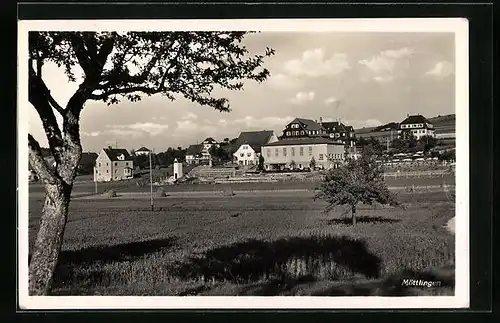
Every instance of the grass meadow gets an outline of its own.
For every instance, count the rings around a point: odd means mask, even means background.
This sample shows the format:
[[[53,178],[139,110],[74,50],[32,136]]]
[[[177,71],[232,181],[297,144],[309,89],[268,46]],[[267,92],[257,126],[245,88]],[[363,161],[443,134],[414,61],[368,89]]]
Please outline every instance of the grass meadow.
[[[149,198],[122,197],[107,199],[72,198],[63,245],[52,288],[52,295],[311,295],[453,295],[455,247],[454,236],[442,227],[455,215],[454,202],[449,201],[445,193],[399,193],[406,209],[377,206],[361,206],[358,212],[358,226],[350,226],[350,216],[341,208],[328,214],[322,212],[325,202],[312,200],[312,192],[260,192],[229,196],[212,195],[201,198],[172,196],[155,199],[155,210],[151,212]],[[34,245],[44,198],[30,198],[29,227],[30,251]],[[401,287],[402,278],[418,278],[441,281],[441,287],[425,288]]]

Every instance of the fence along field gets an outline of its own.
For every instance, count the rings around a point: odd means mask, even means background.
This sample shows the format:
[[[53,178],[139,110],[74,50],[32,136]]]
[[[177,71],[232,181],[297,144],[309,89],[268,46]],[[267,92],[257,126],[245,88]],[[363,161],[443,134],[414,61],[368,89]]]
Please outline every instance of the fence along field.
[[[346,295],[453,295],[455,254],[454,236],[443,227],[454,215],[454,203],[445,192],[413,193],[403,191],[398,194],[406,206],[406,210],[382,207],[360,207],[357,227],[353,228],[341,208],[328,214],[322,212],[324,205],[321,201],[313,202],[309,192],[237,194],[230,197],[215,194],[202,199],[187,199],[182,197],[170,196],[155,199],[155,211],[151,212],[148,199],[123,197],[107,199],[72,199],[62,252],[51,292],[56,295]],[[43,200],[39,198],[30,198],[30,249],[33,245]],[[399,282],[403,277],[442,281],[441,288],[402,288]]]

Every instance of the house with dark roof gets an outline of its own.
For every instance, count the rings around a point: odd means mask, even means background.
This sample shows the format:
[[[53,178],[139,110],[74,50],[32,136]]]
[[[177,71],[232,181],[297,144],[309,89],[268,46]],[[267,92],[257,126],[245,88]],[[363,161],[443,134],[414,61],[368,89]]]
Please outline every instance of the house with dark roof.
[[[273,142],[262,146],[261,152],[264,159],[264,168],[267,170],[282,170],[286,168],[293,169],[313,168],[328,169],[335,167],[345,162],[345,144],[340,141],[333,140],[327,137],[314,136],[309,138],[288,138]]]
[[[435,133],[433,124],[427,119],[421,115],[408,115],[407,118],[400,122],[398,130],[398,134],[401,138],[405,138],[407,136],[411,134],[418,140],[423,136],[430,136],[435,137]]]
[[[373,138],[383,143],[392,142],[394,138],[398,138],[399,134],[398,130],[399,128],[399,124],[395,122],[391,122],[386,124],[374,127],[368,127],[357,129],[355,131],[356,140],[364,139],[369,140],[367,139]]]
[[[253,165],[257,165],[258,163],[261,152],[261,148],[262,146],[279,140],[278,139],[273,130],[263,130],[261,131],[251,131],[241,132],[238,138],[235,143],[235,147],[238,147],[236,151],[233,154],[233,160],[238,164],[244,166]]]
[[[280,139],[284,140],[289,139],[305,138],[318,137],[328,137],[327,130],[317,122],[313,120],[301,118],[296,118],[290,122],[286,125],[282,135]]]
[[[353,146],[355,142],[355,133],[354,128],[343,123],[339,121],[325,122],[322,121],[321,117],[319,124],[324,128],[325,128],[330,138],[341,141],[350,146]]]
[[[138,149],[134,152],[136,156],[143,155],[149,155],[152,151],[149,149],[145,147],[142,147]]]
[[[191,145],[187,148],[186,153],[186,163],[192,165],[197,164],[201,164],[205,163],[209,161],[210,156],[204,153],[204,145],[202,144],[194,144],[196,145]]]
[[[218,142],[214,139],[212,137],[208,137],[201,143],[203,148],[202,149],[202,154],[203,154],[205,159],[210,159],[210,154],[209,152],[212,147],[218,147],[220,146]]]
[[[102,149],[96,159],[94,169],[94,181],[103,182],[125,180],[133,178],[133,158],[126,149],[120,149],[110,147]]]

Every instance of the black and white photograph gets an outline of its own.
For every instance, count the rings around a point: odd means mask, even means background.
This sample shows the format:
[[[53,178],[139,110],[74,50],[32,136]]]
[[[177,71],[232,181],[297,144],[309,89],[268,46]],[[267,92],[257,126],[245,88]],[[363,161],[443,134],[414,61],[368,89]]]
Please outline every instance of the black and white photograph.
[[[283,20],[159,20],[79,21],[75,20],[19,21],[18,68],[19,304],[26,309],[95,308],[415,308],[468,307],[469,297],[469,188],[468,175],[468,56],[467,21],[462,19],[287,19]]]

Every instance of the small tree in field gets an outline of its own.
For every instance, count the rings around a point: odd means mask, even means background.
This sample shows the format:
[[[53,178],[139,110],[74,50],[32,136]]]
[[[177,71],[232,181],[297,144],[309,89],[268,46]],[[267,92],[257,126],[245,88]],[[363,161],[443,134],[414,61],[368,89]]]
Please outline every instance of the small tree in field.
[[[310,167],[313,171],[314,170],[316,166],[316,162],[314,157],[312,157],[310,161]]]
[[[262,154],[259,155],[258,166],[258,170],[262,171],[263,169],[264,171],[264,162],[265,162],[264,158]]]
[[[160,94],[172,101],[181,97],[203,106],[208,106],[222,112],[231,111],[226,97],[216,97],[212,94],[215,87],[230,90],[242,90],[244,80],[265,81],[269,75],[269,71],[261,67],[265,58],[274,54],[274,50],[267,48],[263,54],[250,55],[242,42],[247,32],[29,32],[28,79],[29,101],[39,115],[56,165],[52,168],[43,158],[40,145],[32,135],[28,133],[29,162],[45,185],[46,196],[38,232],[29,267],[29,290],[31,295],[44,295],[49,292],[54,271],[63,239],[72,188],[82,154],[80,135],[80,119],[82,110],[88,101],[100,101],[109,105],[119,103],[123,98],[132,102],[139,101],[143,95]],[[49,63],[55,64],[64,71],[70,82],[78,82],[78,88],[71,96],[67,103],[62,105],[53,98],[44,78],[44,66]],[[62,130],[57,122],[56,115],[62,118]]]
[[[352,217],[352,225],[356,226],[356,208],[359,203],[371,205],[375,203],[386,204],[395,206],[399,204],[395,196],[387,187],[383,177],[383,172],[379,165],[375,162],[375,155],[370,148],[366,146],[360,159],[349,159],[346,164],[329,170],[323,182],[320,184],[318,192],[315,196],[315,199],[322,199],[328,202],[325,212],[329,211],[337,206],[346,205],[350,206]]]

